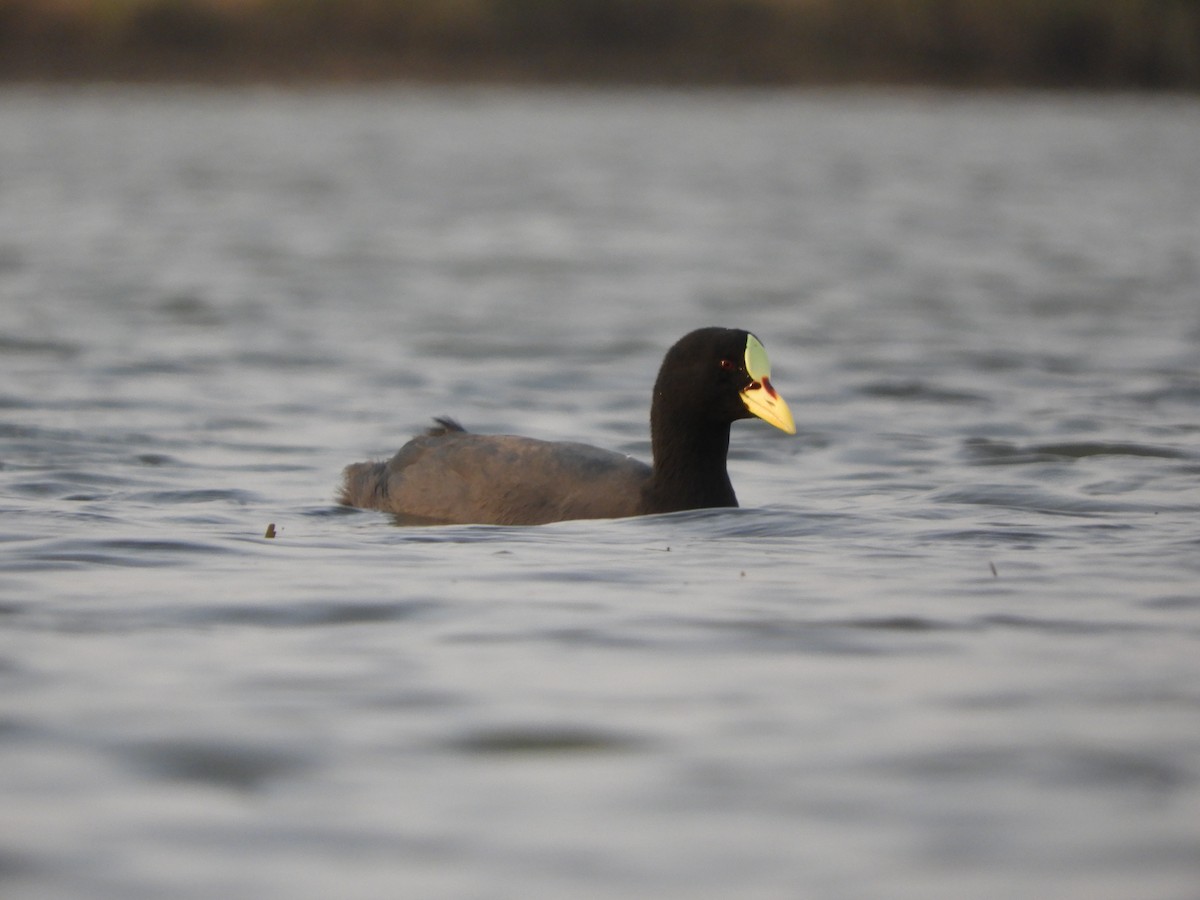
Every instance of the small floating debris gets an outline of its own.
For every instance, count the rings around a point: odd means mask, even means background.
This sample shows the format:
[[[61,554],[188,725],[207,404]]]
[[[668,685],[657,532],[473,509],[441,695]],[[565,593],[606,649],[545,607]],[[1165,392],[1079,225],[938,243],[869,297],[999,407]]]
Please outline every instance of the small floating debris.
[[[265,531],[264,537],[268,539],[272,539],[276,537],[276,527],[274,522],[269,523]]]

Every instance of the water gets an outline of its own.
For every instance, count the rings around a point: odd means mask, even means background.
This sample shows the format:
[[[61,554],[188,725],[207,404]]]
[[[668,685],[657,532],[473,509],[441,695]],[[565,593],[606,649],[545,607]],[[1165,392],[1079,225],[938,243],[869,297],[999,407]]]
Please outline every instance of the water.
[[[347,90],[307,92],[7,89],[0,97],[0,883],[4,898],[614,897],[1195,899],[1200,893],[1200,112],[1196,100],[932,95]],[[581,440],[647,457],[648,389],[665,346],[705,323],[745,327],[761,335],[801,430],[794,439],[754,421],[735,425],[730,469],[742,509],[534,528],[396,528],[383,516],[332,505],[341,466],[392,451],[434,414],[453,414],[474,429]]]

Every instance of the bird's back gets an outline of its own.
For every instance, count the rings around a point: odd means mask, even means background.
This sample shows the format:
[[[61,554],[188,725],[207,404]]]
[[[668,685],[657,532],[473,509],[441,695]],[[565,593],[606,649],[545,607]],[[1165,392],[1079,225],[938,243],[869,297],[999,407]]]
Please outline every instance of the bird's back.
[[[636,515],[641,511],[642,489],[651,476],[650,467],[625,455],[578,443],[550,442],[517,436],[472,434],[445,422],[443,427],[409,441],[387,462],[360,463],[346,467],[340,503],[388,511],[407,523],[539,524],[570,519],[612,518]]]

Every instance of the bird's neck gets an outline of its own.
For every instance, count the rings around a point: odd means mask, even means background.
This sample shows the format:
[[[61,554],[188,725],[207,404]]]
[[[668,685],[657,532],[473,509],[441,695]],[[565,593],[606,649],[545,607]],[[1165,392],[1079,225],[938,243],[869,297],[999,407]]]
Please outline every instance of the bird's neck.
[[[654,415],[652,420],[653,477],[646,489],[647,512],[659,513],[690,509],[737,506],[737,500],[728,476],[726,464],[730,433],[730,424],[672,422],[676,427],[667,427],[668,421],[665,416]]]

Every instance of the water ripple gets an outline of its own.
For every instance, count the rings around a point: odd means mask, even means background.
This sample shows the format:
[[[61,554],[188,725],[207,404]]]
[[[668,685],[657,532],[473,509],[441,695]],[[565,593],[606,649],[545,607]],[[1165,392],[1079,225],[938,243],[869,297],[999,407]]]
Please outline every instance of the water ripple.
[[[647,742],[643,737],[591,727],[548,725],[514,725],[474,729],[445,741],[441,746],[454,752],[492,757],[514,757],[608,753],[626,753],[646,748]]]
[[[171,623],[207,625],[248,625],[266,628],[314,628],[351,625],[367,625],[407,620],[420,617],[440,607],[435,601],[412,600],[393,602],[361,602],[336,600],[327,602],[310,602],[279,604],[216,604],[209,606],[193,606],[187,610],[169,615]]]
[[[1142,623],[1101,621],[1093,620],[1025,616],[1013,614],[996,614],[982,617],[978,621],[984,626],[989,627],[1039,632],[1050,635],[1097,635],[1119,633],[1129,633],[1156,630]]]
[[[1092,441],[1045,443],[1022,445],[989,439],[977,438],[965,441],[965,452],[971,462],[980,465],[1014,465],[1045,462],[1082,460],[1087,458],[1112,456],[1166,459],[1191,459],[1196,455],[1173,447],[1132,442]]]
[[[0,355],[8,356],[23,355],[47,355],[62,360],[73,358],[81,352],[81,347],[75,343],[66,341],[23,338],[17,336],[0,334]]]
[[[936,503],[982,505],[1005,509],[1034,511],[1052,515],[1087,516],[1102,516],[1116,513],[1155,512],[1163,507],[1153,504],[1125,502],[1108,499],[1089,499],[1035,485],[989,484],[955,486],[937,490],[930,494],[930,499]]]
[[[7,571],[29,571],[66,568],[87,568],[93,566],[109,566],[139,568],[177,565],[185,559],[224,555],[233,552],[229,547],[209,542],[186,540],[124,538],[62,539],[41,541],[26,549],[19,557],[0,564]]]
[[[115,755],[124,763],[143,773],[167,780],[193,782],[245,792],[257,790],[272,780],[297,773],[311,763],[309,757],[292,747],[284,748],[231,741],[175,739],[161,739],[120,745],[114,749]]]
[[[188,490],[161,490],[137,492],[130,495],[128,499],[139,502],[155,504],[170,505],[226,502],[241,506],[252,505],[261,502],[260,496],[253,492],[244,490],[203,488]]]
[[[980,394],[937,387],[921,381],[874,382],[863,386],[859,390],[864,396],[894,400],[924,402],[953,405],[978,404],[987,402],[988,398]]]

